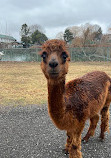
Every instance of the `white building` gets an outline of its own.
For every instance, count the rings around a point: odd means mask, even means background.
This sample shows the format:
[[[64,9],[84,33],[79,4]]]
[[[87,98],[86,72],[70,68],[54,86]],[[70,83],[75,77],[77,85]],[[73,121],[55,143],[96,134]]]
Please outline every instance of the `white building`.
[[[0,43],[11,43],[16,41],[16,39],[11,36],[4,35],[0,34]]]

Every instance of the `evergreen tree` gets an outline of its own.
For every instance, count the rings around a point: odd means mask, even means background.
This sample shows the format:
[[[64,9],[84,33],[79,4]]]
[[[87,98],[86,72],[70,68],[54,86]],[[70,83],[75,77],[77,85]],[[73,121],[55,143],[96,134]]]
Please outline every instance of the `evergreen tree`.
[[[30,42],[30,38],[29,35],[30,31],[28,25],[26,23],[22,25],[21,30],[21,40],[23,44],[24,47],[29,47]]]
[[[102,34],[102,30],[100,26],[99,29],[95,32],[94,33],[94,40],[99,41],[101,40]]]
[[[73,38],[73,35],[69,29],[66,29],[64,33],[64,39],[66,42],[67,43],[71,42]]]
[[[37,30],[33,33],[32,32],[31,39],[32,44],[36,44],[35,43],[39,45],[43,44],[46,40],[48,40],[47,36],[44,34]]]

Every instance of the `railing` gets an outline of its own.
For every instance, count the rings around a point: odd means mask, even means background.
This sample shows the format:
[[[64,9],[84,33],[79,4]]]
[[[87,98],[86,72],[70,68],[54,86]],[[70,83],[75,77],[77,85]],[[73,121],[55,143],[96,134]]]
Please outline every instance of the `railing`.
[[[111,61],[111,47],[79,47],[77,48],[69,48],[70,55],[71,59],[71,61]],[[41,61],[41,58],[39,54],[38,53],[40,50],[40,48],[34,49],[18,48],[14,49],[4,49],[2,50],[1,48],[0,52],[3,51],[4,55],[2,57],[1,61],[38,61],[36,62]]]

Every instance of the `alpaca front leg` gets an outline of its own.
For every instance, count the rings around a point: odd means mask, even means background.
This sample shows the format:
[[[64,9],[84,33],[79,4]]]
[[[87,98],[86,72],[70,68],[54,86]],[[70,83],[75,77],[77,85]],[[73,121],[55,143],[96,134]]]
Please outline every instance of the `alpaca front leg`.
[[[72,136],[70,132],[67,132],[67,141],[65,146],[64,153],[67,155],[69,152],[69,148],[72,142]]]
[[[81,147],[81,136],[77,137],[79,136],[75,137],[73,137],[72,142],[69,148],[69,158],[82,158]]]
[[[68,151],[69,149],[69,158],[82,158],[81,147],[81,134],[83,130],[85,125],[85,121],[80,121],[82,122],[77,122],[77,123],[76,127],[75,125],[73,130],[74,131],[70,132],[72,136],[72,141],[70,145]]]

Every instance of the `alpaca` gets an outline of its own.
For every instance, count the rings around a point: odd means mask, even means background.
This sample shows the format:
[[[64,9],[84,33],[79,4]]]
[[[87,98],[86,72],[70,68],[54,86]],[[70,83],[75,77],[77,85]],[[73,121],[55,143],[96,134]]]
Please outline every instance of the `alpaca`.
[[[101,131],[100,138],[104,140],[104,133],[109,130],[109,107],[111,100],[111,79],[105,72],[97,71],[89,73],[85,75],[80,78],[75,79],[65,84],[65,78],[68,71],[68,64],[70,60],[69,54],[64,41],[54,39],[56,40],[48,40],[42,45],[42,49],[40,53],[42,58],[41,64],[41,68],[47,80],[48,90],[48,111],[51,118],[55,125],[61,130],[65,130],[67,133],[67,141],[65,150],[69,153],[69,158],[82,158],[81,147],[81,134],[85,125],[86,120],[90,118],[90,126],[88,131],[86,135],[82,140],[88,141],[89,137],[94,135],[95,129],[97,125],[99,118],[99,111],[101,115]]]

